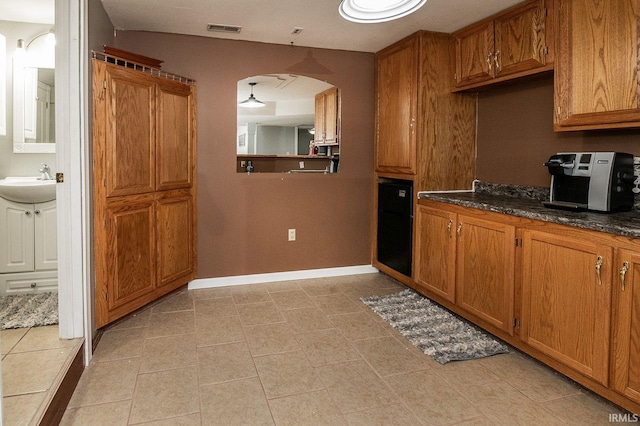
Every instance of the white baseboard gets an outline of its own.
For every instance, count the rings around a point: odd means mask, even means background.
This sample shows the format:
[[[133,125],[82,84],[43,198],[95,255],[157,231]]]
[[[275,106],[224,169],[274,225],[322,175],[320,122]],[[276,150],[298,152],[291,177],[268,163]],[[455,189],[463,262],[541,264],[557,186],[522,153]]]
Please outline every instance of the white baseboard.
[[[210,278],[196,279],[188,283],[188,290],[229,286],[294,280],[327,277],[331,277],[351,275],[373,273],[379,273],[379,270],[370,265],[353,266],[293,271],[271,273],[247,275]]]

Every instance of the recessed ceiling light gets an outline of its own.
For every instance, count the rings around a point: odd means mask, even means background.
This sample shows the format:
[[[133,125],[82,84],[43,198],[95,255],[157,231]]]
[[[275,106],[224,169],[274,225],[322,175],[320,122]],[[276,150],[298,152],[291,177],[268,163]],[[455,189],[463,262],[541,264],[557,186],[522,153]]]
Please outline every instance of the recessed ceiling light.
[[[408,15],[417,10],[425,4],[427,0],[342,0],[339,8],[339,12],[342,17],[353,22],[364,23],[375,23],[384,22],[400,18]]]

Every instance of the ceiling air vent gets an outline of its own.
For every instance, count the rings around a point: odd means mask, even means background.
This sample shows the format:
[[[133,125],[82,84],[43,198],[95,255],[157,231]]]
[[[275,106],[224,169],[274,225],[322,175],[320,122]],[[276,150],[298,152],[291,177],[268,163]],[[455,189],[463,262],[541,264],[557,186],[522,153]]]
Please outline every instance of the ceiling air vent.
[[[233,33],[238,33],[240,32],[242,27],[240,26],[229,25],[217,24],[207,24],[207,30],[210,31],[218,32]]]

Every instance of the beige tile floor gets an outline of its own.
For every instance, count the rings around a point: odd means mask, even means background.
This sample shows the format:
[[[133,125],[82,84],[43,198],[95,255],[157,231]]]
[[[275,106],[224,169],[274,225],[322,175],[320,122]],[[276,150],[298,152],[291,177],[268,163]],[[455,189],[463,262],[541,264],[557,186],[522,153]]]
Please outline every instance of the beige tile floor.
[[[2,365],[3,421],[4,425],[25,425],[36,423],[45,410],[59,383],[82,343],[82,339],[65,340],[59,339],[59,331],[57,325],[32,328],[2,330],[0,334]]]
[[[85,371],[64,415],[62,425],[309,425],[452,425],[529,425],[608,424],[609,414],[622,411],[517,351],[475,361],[455,362],[441,365],[424,355],[358,300],[363,296],[386,294],[399,291],[404,287],[380,273],[355,276],[262,284],[179,292],[107,330],[98,346],[93,361]]]

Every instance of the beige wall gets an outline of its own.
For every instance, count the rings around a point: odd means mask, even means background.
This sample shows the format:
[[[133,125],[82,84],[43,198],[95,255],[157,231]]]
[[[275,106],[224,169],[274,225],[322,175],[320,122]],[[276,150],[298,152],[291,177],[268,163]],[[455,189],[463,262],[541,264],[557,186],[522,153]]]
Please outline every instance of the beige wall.
[[[492,88],[479,94],[478,111],[477,178],[486,182],[543,186],[550,186],[550,175],[542,164],[552,155],[558,152],[603,151],[617,151],[640,155],[640,130],[579,131],[575,132],[553,132],[553,77],[549,74],[532,81],[516,82],[503,87]]]
[[[374,111],[373,101],[374,83],[374,54],[267,44],[148,32],[118,31],[115,41],[116,47],[163,60],[163,69],[195,79],[197,83],[198,146],[197,150],[198,184],[198,277],[202,278],[370,264]],[[326,74],[305,74],[326,81],[342,89],[342,111],[341,172],[333,175],[248,174],[236,172],[235,155],[236,123],[236,82],[240,79],[259,74],[287,72],[287,68],[302,61],[308,53],[331,72]],[[287,242],[287,228],[297,228],[297,242]]]

